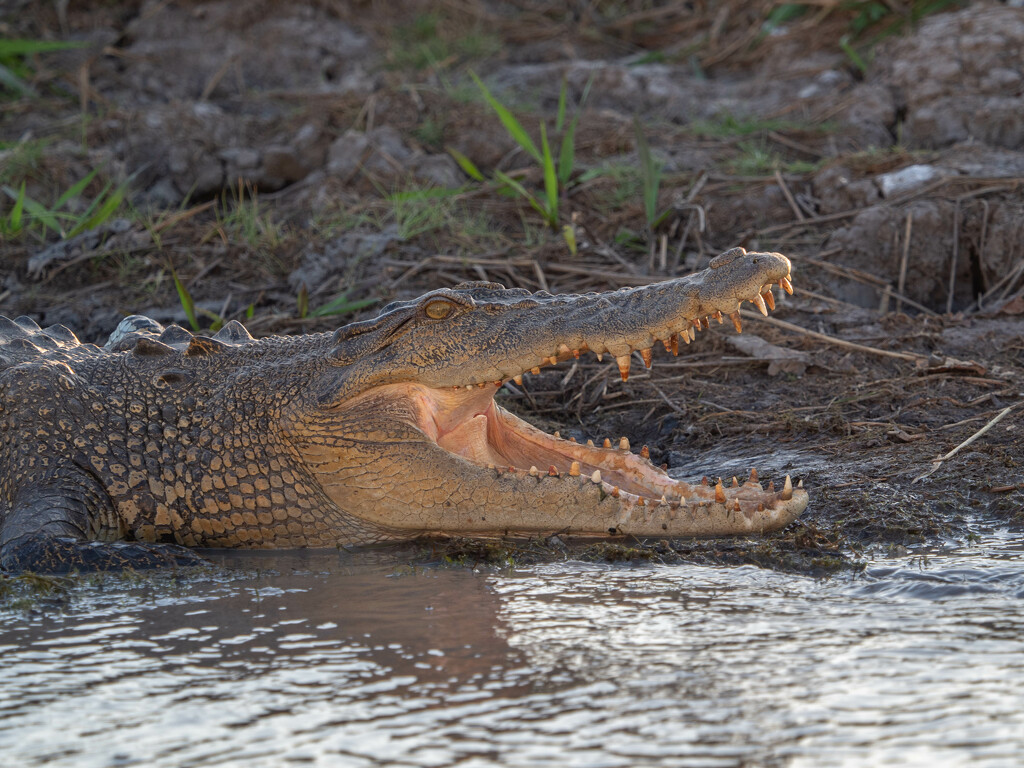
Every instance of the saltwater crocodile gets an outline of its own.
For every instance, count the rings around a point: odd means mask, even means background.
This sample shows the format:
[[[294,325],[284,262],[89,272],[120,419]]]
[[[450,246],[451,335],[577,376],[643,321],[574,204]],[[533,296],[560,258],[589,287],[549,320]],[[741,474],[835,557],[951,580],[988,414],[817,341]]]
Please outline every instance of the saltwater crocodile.
[[[627,440],[579,443],[537,430],[493,402],[502,385],[586,352],[613,357],[626,380],[634,352],[649,366],[656,341],[674,353],[711,321],[730,314],[739,332],[739,304],[748,299],[764,313],[774,305],[772,283],[791,291],[789,259],[779,254],[749,253],[737,247],[715,258],[702,273],[603,294],[549,295],[487,283],[467,283],[387,305],[377,317],[321,334],[255,339],[235,320],[208,337],[137,316],[124,319],[103,348],[81,342],[63,325],[42,329],[28,318],[0,319],[0,561],[5,569],[59,570],[150,566],[198,561],[188,547],[326,547],[404,539],[433,534],[486,535],[551,533],[669,537],[758,533],[785,527],[806,507],[808,494],[787,477],[780,488],[762,486],[754,473],[742,482],[678,482],[650,462],[646,450],[631,453]]]

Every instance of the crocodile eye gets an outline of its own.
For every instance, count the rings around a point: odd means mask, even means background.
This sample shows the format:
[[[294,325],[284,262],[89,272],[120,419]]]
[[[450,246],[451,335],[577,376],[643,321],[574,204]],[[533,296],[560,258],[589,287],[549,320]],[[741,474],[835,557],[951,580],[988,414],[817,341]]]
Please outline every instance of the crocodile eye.
[[[453,304],[447,301],[441,300],[435,300],[427,304],[424,309],[427,316],[433,319],[443,319],[449,316],[452,312],[454,308]]]

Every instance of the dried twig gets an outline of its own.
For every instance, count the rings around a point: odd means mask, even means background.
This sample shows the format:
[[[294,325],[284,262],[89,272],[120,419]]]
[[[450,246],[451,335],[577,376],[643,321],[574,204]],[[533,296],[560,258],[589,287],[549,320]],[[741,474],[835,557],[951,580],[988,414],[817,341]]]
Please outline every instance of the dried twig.
[[[954,213],[952,252],[948,285],[948,291],[946,309],[946,314],[951,314],[954,300],[955,281],[958,258],[959,244],[960,216],[961,217],[960,201],[959,198],[956,202]]]
[[[758,313],[749,310],[741,309],[740,313],[743,317],[760,321],[794,332],[809,336],[829,343],[833,345],[877,355],[901,359],[916,363],[928,361],[926,356],[914,353],[899,352],[881,349],[848,341],[814,331],[809,330],[788,322],[772,317],[764,317]]]
[[[912,213],[907,211],[903,247],[898,276],[897,295],[896,312],[902,311],[902,297],[905,290],[906,276],[911,240],[913,218]]]
[[[943,456],[937,458],[932,461],[932,468],[916,478],[911,482],[914,484],[929,476],[939,469],[943,462],[951,458],[955,455],[962,449],[970,445],[982,436],[994,426],[1020,403],[1005,408],[984,426],[970,437]]]
[[[802,211],[785,181],[780,170],[776,169],[774,174],[777,183],[798,221],[803,221],[807,218]]]

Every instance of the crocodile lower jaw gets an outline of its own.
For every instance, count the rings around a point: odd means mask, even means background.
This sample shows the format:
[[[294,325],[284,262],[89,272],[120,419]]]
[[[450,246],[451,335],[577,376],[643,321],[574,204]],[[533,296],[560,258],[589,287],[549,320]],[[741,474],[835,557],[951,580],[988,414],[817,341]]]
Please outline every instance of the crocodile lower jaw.
[[[599,446],[590,441],[585,444],[548,434],[505,410],[493,401],[493,390],[438,390],[416,385],[410,394],[417,402],[417,429],[453,456],[493,470],[496,474],[509,473],[536,476],[539,482],[562,481],[598,484],[606,494],[619,498],[628,506],[695,505],[718,503],[749,515],[792,502],[795,495],[807,498],[801,482],[795,489],[788,475],[778,492],[770,482],[766,490],[759,482],[756,469],[741,484],[736,477],[727,485],[720,480],[713,484],[705,477],[700,482],[691,484],[671,478],[664,470],[651,463],[646,446],[637,454],[632,452],[627,437],[613,443],[607,439]]]

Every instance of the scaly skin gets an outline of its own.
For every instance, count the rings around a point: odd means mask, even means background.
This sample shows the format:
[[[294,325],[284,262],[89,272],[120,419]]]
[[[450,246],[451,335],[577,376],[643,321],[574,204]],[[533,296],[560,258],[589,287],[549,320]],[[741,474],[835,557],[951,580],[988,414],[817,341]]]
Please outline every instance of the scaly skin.
[[[405,539],[427,534],[491,535],[560,532],[583,535],[694,536],[759,533],[786,526],[807,506],[807,494],[787,479],[781,490],[763,489],[755,476],[735,487],[677,482],[623,445],[583,446],[537,430],[495,404],[492,396],[504,382],[588,351],[614,357],[625,380],[634,350],[649,364],[656,340],[673,351],[711,317],[730,314],[739,331],[738,303],[750,299],[766,313],[773,282],[789,290],[790,262],[783,256],[732,249],[698,274],[614,293],[555,296],[475,282],[386,306],[378,317],[323,334],[255,340],[235,321],[210,339],[135,316],[123,321],[104,348],[81,343],[61,325],[42,330],[26,318],[0,320],[0,560],[6,569],[65,570],[192,563],[199,559],[183,547],[323,547]]]

